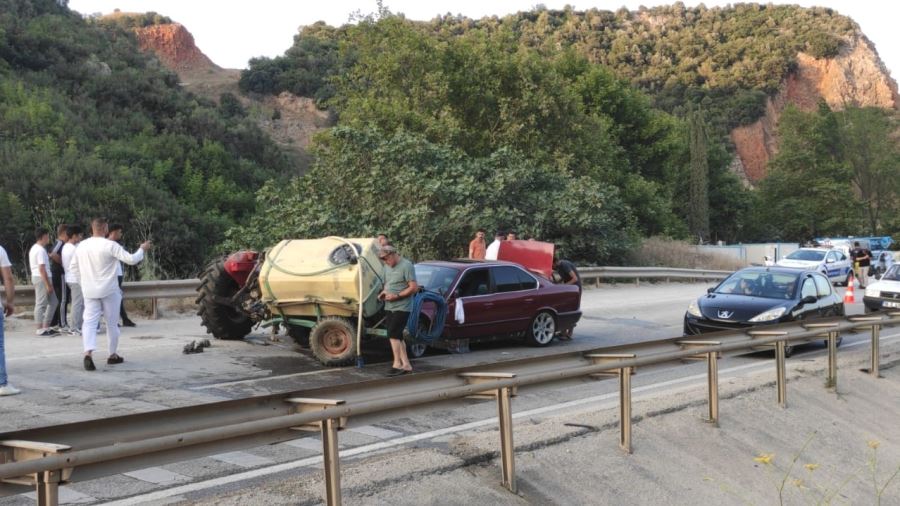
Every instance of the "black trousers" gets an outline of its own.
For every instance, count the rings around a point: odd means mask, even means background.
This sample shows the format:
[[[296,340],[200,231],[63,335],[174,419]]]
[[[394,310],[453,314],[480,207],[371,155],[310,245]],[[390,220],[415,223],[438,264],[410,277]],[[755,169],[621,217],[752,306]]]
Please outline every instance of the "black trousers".
[[[64,315],[66,310],[65,306],[67,306],[69,302],[68,292],[63,293],[63,290],[67,290],[67,286],[63,282],[64,278],[64,274],[55,272],[51,268],[51,282],[55,293],[59,301],[59,305],[56,312],[54,314],[50,326],[55,327],[60,325],[64,318],[61,319],[61,315]]]

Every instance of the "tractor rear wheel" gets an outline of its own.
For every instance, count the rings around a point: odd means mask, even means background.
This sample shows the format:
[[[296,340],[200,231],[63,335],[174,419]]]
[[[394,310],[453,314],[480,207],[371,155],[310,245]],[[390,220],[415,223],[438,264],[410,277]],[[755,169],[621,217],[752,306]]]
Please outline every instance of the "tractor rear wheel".
[[[344,366],[352,363],[356,355],[356,330],[354,325],[346,318],[331,316],[322,318],[312,330],[310,337],[310,348],[314,356],[323,364],[327,366]]]
[[[253,323],[247,314],[234,304],[226,304],[222,302],[232,298],[241,288],[235,280],[224,270],[224,259],[219,259],[208,266],[201,277],[201,283],[197,290],[199,294],[196,300],[198,307],[198,313],[206,330],[218,339],[229,340],[238,340],[250,333]]]

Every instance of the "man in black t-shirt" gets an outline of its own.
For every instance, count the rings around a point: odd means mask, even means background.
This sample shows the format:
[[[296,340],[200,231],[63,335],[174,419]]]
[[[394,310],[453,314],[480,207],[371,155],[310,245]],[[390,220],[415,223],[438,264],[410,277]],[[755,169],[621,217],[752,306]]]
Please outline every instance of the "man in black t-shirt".
[[[860,288],[865,288],[868,283],[867,275],[872,254],[870,250],[861,247],[859,241],[854,242],[854,247],[850,252],[850,256],[853,261],[856,276],[859,281]]]
[[[579,296],[582,289],[581,279],[574,264],[568,260],[560,259],[554,257],[553,262],[553,269],[558,273],[563,284],[571,284],[579,286]],[[573,328],[563,329],[560,335],[560,340],[571,340],[572,338]]]
[[[65,324],[65,312],[69,299],[66,286],[64,282],[64,266],[62,265],[61,256],[62,248],[69,238],[67,232],[68,224],[60,224],[57,228],[57,239],[49,254],[50,260],[50,269],[51,279],[54,290],[59,300],[59,305],[53,316],[50,327],[58,327]]]

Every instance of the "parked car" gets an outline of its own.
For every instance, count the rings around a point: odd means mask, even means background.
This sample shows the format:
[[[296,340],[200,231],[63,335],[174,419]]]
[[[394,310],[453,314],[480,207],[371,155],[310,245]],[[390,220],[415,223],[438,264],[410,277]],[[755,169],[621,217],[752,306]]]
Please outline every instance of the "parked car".
[[[581,317],[580,302],[581,292],[579,286],[554,283],[544,276],[528,271],[517,263],[500,261],[460,261],[427,261],[415,265],[417,281],[423,288],[443,294],[447,301],[448,311],[442,339],[475,339],[500,336],[522,337],[530,344],[536,346],[548,346],[558,332],[574,327]],[[462,321],[457,320],[457,307],[462,304]]]
[[[753,326],[844,315],[843,299],[835,292],[830,282],[820,272],[776,266],[772,267],[750,267],[735,272],[703,296],[691,303],[684,317],[684,335],[692,335],[725,330],[742,329]],[[794,347],[788,346],[785,353],[791,354]]]
[[[779,266],[790,267],[814,270],[828,277],[832,283],[846,285],[849,280],[852,269],[851,259],[842,251],[838,249],[816,248],[802,248],[794,251],[775,264]]]
[[[877,281],[866,287],[863,300],[866,312],[871,312],[883,309],[896,309],[900,308],[900,264],[895,264],[888,268],[884,275]]]

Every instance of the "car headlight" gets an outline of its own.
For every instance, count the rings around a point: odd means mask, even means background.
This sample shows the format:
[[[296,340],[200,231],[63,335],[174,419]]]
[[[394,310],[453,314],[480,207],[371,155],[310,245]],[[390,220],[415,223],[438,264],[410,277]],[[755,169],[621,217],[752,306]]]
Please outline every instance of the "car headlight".
[[[701,311],[700,311],[696,301],[692,301],[689,306],[687,310],[687,312],[691,315],[695,317],[702,317],[702,315]]]
[[[865,289],[865,296],[868,297],[879,298],[880,296],[880,290],[877,288],[875,288],[870,287]]]
[[[771,321],[781,317],[785,313],[786,309],[785,307],[780,307],[771,309],[755,316],[747,321],[755,323]]]

